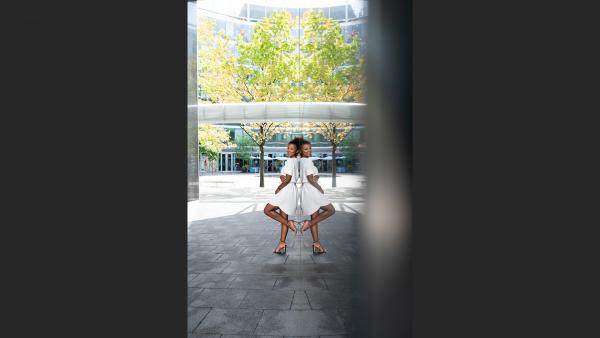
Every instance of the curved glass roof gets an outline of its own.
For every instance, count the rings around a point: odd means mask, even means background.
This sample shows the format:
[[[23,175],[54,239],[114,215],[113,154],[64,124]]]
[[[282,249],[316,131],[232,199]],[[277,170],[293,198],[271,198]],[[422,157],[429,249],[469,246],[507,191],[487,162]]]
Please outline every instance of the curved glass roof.
[[[361,103],[321,102],[253,102],[248,103],[207,104],[193,105],[188,105],[188,110],[192,112],[197,109],[198,115],[198,121],[202,123],[237,123],[269,121],[286,121],[293,122],[316,121],[331,121],[360,123],[365,120],[367,104]]]

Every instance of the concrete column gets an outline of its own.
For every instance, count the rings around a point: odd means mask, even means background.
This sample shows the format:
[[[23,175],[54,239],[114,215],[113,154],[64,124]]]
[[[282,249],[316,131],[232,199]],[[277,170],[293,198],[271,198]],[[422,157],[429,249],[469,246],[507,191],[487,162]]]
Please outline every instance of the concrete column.
[[[187,111],[188,117],[187,148],[188,201],[196,200],[199,198],[198,171],[198,120],[197,97],[197,44],[196,29],[197,25],[196,6],[196,2],[189,1],[187,4],[188,13],[187,24],[187,63],[188,93],[187,97],[188,107]]]

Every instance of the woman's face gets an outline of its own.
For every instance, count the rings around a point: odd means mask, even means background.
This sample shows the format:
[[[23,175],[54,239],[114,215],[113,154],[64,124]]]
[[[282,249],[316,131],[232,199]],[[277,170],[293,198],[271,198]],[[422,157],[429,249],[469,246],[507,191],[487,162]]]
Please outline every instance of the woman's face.
[[[297,149],[295,144],[292,143],[287,145],[287,153],[288,157],[293,158],[291,157],[296,157],[297,153]]]
[[[304,157],[310,157],[311,155],[311,145],[309,144],[303,144],[301,147],[301,156]]]

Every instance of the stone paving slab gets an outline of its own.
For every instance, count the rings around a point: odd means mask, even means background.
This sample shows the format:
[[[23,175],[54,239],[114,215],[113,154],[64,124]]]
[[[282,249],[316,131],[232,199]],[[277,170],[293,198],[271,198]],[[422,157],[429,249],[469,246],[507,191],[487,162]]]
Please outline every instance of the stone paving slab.
[[[262,290],[248,290],[244,299],[239,307],[242,308],[262,309],[269,310],[289,310],[294,296],[294,291],[284,291]]]
[[[285,338],[282,336],[269,336],[259,335],[261,336],[253,335],[222,335],[221,338]]]
[[[321,255],[314,255],[311,248],[312,240],[310,233],[298,236],[290,232],[287,238],[287,254],[281,255],[271,253],[278,242],[280,226],[267,218],[262,211],[256,211],[192,222],[188,227],[188,325],[189,337],[259,337],[263,336],[282,337],[342,337],[351,334],[355,323],[352,310],[355,290],[353,282],[357,253],[357,214],[340,211],[318,226],[321,242],[328,252]]]
[[[201,273],[196,276],[193,280],[188,282],[188,287],[205,288],[227,288],[230,284],[237,276],[229,274],[205,273]]]
[[[269,290],[273,289],[274,285],[277,280],[278,276],[262,275],[236,275],[233,281],[229,284],[229,288],[233,288],[251,290],[256,290],[265,289]]]
[[[271,335],[296,336],[315,336],[328,334],[332,335],[345,333],[345,329],[341,318],[337,311],[319,310],[291,310],[287,311],[269,310],[265,310],[256,330],[256,334]]]
[[[212,333],[240,335],[252,335],[263,313],[263,310],[245,309],[212,309],[195,330],[195,333]]]
[[[222,309],[227,309],[238,308],[241,303],[244,299],[247,293],[245,290],[223,289],[203,289],[202,291],[194,294],[190,302],[190,306],[197,307],[212,307]]]
[[[209,308],[201,308],[189,307],[188,310],[188,332],[193,332],[195,329],[199,324],[205,317],[211,309]]]
[[[209,334],[195,333],[191,333],[193,334],[188,334],[188,338],[219,338],[222,336],[219,334]]]
[[[188,262],[188,273],[220,273],[232,263],[230,262]]]
[[[274,287],[275,290],[300,290],[300,291],[312,289],[327,289],[324,279],[314,276],[286,276],[278,279]]]
[[[307,310],[311,309],[309,301],[305,291],[301,290],[297,291],[295,291],[291,308],[291,310]]]

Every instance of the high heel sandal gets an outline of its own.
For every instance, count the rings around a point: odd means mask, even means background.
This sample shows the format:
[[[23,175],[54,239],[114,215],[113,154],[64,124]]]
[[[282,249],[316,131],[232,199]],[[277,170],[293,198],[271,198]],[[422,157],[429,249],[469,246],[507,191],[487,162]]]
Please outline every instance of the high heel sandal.
[[[319,244],[318,246],[314,244],[318,242],[313,242],[312,246],[313,252],[313,254],[319,254],[326,253],[326,250]]]
[[[274,253],[284,255],[286,252],[287,244],[285,244],[285,242],[280,241],[280,243],[276,248],[273,252]],[[278,251],[277,249],[277,247],[278,249],[280,244],[283,244],[283,247]]]

